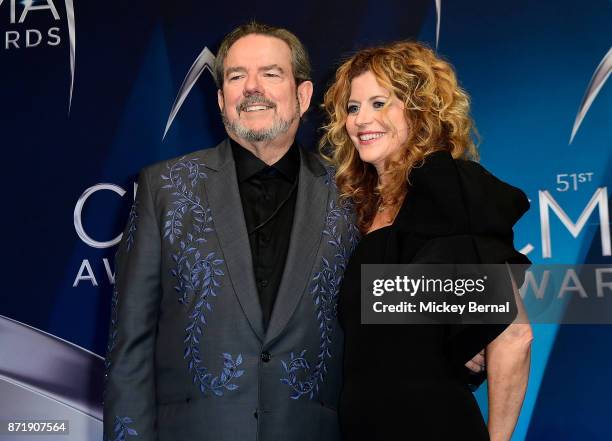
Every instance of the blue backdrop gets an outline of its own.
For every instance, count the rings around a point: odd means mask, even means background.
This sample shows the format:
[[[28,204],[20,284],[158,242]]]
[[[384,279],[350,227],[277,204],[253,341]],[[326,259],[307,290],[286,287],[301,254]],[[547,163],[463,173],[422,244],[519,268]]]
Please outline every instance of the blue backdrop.
[[[104,356],[112,290],[115,246],[134,195],[135,174],[147,164],[217,144],[224,136],[216,101],[216,88],[209,72],[203,73],[181,106],[164,139],[163,135],[175,97],[192,63],[206,46],[214,53],[225,32],[251,18],[293,30],[310,50],[314,69],[315,103],[298,135],[305,145],[315,146],[322,117],[317,106],[339,60],[359,47],[398,39],[415,38],[427,42],[456,67],[460,81],[472,96],[474,117],[482,137],[481,162],[497,176],[525,190],[533,206],[516,228],[516,246],[537,263],[610,263],[609,243],[602,243],[601,231],[609,228],[609,185],[612,181],[611,117],[612,89],[606,82],[611,71],[612,3],[608,0],[559,0],[495,2],[480,0],[449,1],[333,0],[290,3],[235,0],[230,5],[188,0],[178,3],[139,0],[86,3],[69,0],[0,1],[0,136],[4,155],[4,277],[0,314]],[[530,385],[514,440],[612,440],[612,429],[608,423],[612,397],[612,357],[609,353],[612,328],[604,325],[580,326],[536,325]],[[540,217],[554,199],[574,225],[598,190],[606,199],[595,207],[575,238],[559,216],[552,211],[548,223]],[[25,353],[8,334],[0,335],[0,360],[15,359],[14,368],[36,353]],[[0,420],[28,414],[23,404],[0,397]],[[0,363],[0,380],[23,385],[25,381]],[[486,413],[486,386],[476,393]],[[91,409],[85,412],[95,420],[100,413]]]

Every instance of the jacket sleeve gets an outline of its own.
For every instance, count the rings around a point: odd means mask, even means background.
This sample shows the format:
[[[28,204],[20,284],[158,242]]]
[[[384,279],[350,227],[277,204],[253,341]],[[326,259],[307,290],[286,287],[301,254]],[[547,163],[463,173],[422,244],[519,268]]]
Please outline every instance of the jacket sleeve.
[[[529,201],[521,190],[498,179],[477,163],[463,160],[454,160],[448,152],[436,152],[428,157],[422,166],[411,171],[406,208],[401,210],[396,219],[398,233],[397,244],[390,254],[399,256],[399,261],[409,263],[501,264],[512,263],[513,276],[520,287],[530,261],[514,248],[513,226],[529,208]],[[496,289],[489,289],[488,293],[498,299],[510,301],[511,310],[503,320],[487,324],[450,324],[446,326],[448,351],[451,361],[460,373],[465,374],[466,382],[477,386],[485,377],[470,375],[464,364],[501,333],[515,317],[517,312],[509,278],[497,278]]]
[[[104,416],[104,438],[108,440],[127,440],[137,436],[138,440],[156,440],[155,424],[156,412],[155,370],[154,356],[159,305],[161,297],[160,272],[161,254],[161,238],[146,168],[140,173],[136,197],[116,255],[115,287],[112,295],[111,319],[106,361]]]

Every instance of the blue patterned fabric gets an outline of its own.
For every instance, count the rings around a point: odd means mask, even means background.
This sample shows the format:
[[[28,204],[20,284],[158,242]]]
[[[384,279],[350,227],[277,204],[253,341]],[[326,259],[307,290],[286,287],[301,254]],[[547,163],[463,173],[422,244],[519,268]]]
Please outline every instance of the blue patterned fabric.
[[[206,166],[197,158],[183,159],[166,164],[167,174],[160,175],[162,180],[168,182],[163,188],[172,191],[173,208],[166,212],[164,228],[164,237],[171,244],[178,243],[178,250],[171,255],[175,265],[171,270],[171,274],[176,280],[175,290],[179,293],[179,302],[187,307],[193,301],[195,305],[189,315],[189,323],[185,330],[184,348],[184,357],[187,361],[192,378],[202,394],[212,393],[216,396],[222,396],[224,390],[231,391],[238,389],[238,385],[231,381],[244,375],[244,370],[238,369],[242,362],[242,355],[238,354],[234,360],[232,354],[222,353],[223,367],[219,375],[213,376],[207,367],[203,365],[200,350],[200,339],[204,332],[204,327],[207,323],[207,314],[212,312],[211,300],[218,295],[221,279],[226,274],[223,270],[224,261],[213,252],[209,252],[206,256],[202,255],[199,245],[207,242],[207,236],[214,233],[213,217],[210,207],[195,194],[199,181],[207,178],[207,174],[201,170]],[[189,213],[191,222],[182,223]]]
[[[344,272],[348,263],[349,258],[358,242],[360,237],[359,231],[353,221],[354,208],[347,199],[336,203],[336,199],[331,199],[328,205],[325,227],[322,233],[324,239],[333,249],[333,259],[322,256],[318,271],[314,275],[310,285],[310,294],[315,305],[316,319],[319,325],[320,337],[320,342],[315,360],[311,364],[306,357],[307,349],[303,349],[298,355],[291,352],[289,361],[282,360],[281,363],[286,376],[279,381],[292,389],[290,399],[298,399],[305,395],[312,400],[316,395],[327,374],[327,359],[332,357],[331,347],[337,314],[338,295]],[[336,190],[333,168],[327,168],[326,184]],[[346,232],[343,238],[342,231]]]
[[[125,441],[127,437],[138,437],[138,432],[134,429],[128,426],[133,423],[132,419],[128,417],[121,417],[117,416],[115,419],[114,430],[114,437],[111,441]]]

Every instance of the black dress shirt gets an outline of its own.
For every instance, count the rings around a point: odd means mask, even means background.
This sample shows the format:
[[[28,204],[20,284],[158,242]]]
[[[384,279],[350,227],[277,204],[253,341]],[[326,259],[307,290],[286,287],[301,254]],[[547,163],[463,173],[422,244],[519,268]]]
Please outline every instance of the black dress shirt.
[[[235,162],[239,189],[250,245],[257,288],[262,311],[264,328],[267,329],[283,273],[288,250],[294,214],[300,158],[298,146],[294,143],[283,157],[270,167],[249,151],[232,140],[232,151]]]

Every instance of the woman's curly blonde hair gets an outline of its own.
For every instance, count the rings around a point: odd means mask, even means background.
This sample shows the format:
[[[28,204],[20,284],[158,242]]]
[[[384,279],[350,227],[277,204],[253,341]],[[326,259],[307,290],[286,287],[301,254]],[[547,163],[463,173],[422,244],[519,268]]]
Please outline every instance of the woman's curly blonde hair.
[[[356,206],[358,227],[363,234],[369,230],[378,207],[382,205],[397,207],[407,193],[407,179],[413,167],[418,167],[429,154],[439,150],[448,150],[454,158],[478,159],[478,154],[474,140],[479,138],[470,115],[470,98],[458,84],[453,67],[447,62],[438,57],[431,49],[420,43],[408,41],[401,41],[387,45],[361,50],[346,61],[337,69],[334,82],[325,94],[323,106],[328,115],[329,123],[323,127],[324,135],[320,142],[320,152],[336,167],[336,181],[341,199],[351,199]],[[362,161],[346,130],[347,106],[351,91],[351,80],[368,71],[373,73],[379,84],[402,102],[409,129],[408,138],[399,156],[385,163],[385,184],[381,186],[375,167]]]

